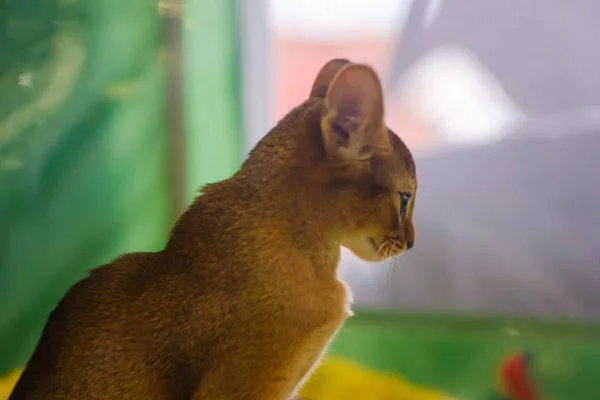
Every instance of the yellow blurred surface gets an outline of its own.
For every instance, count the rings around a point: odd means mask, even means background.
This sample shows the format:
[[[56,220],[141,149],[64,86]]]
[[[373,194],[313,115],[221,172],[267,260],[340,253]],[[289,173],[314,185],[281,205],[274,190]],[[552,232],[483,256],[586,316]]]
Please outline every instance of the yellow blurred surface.
[[[305,400],[387,400],[454,400],[450,396],[435,390],[414,384],[396,374],[376,372],[355,363],[340,358],[327,358],[305,384],[300,393],[300,399]],[[7,400],[22,370],[17,370],[0,379],[0,400]]]
[[[16,370],[8,375],[0,378],[0,400],[7,400],[22,371],[20,370]]]
[[[423,387],[409,382],[397,374],[376,372],[360,365],[346,360],[335,358],[330,358],[325,360],[305,384],[299,393],[302,400],[366,400],[453,400],[450,396],[429,388]]]

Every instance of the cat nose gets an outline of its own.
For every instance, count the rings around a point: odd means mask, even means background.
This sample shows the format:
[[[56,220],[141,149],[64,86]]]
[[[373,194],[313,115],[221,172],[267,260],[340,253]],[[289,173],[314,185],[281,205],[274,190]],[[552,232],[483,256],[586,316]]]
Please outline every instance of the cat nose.
[[[414,245],[414,241],[407,241],[406,246],[407,244],[407,250],[412,248]]]

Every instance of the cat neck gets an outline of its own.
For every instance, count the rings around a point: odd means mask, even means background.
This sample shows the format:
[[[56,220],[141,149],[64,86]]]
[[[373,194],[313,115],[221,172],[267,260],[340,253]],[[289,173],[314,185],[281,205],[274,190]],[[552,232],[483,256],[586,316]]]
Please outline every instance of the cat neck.
[[[235,176],[230,179],[206,186],[203,193],[181,217],[172,232],[166,248],[167,252],[195,260],[201,260],[207,257],[214,257],[227,262],[253,262],[269,260],[281,262],[292,257],[306,261],[318,270],[335,272],[339,261],[340,247],[339,241],[322,211],[313,206],[308,191],[304,190],[302,185],[290,186],[289,179],[285,185],[275,179],[258,187],[255,182],[249,182],[242,176]],[[289,187],[295,187],[294,191],[290,192]],[[244,255],[243,261],[239,255]]]

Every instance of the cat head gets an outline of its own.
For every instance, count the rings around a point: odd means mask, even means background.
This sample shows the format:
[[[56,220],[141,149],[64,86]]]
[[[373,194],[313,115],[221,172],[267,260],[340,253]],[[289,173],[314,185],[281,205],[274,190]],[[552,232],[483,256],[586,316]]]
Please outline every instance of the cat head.
[[[377,73],[368,65],[352,63],[342,59],[336,59],[327,63],[319,72],[313,84],[308,100],[285,116],[270,133],[263,138],[251,153],[241,170],[242,174],[259,176],[263,185],[279,185],[279,196],[290,196],[290,204],[297,208],[294,217],[303,219],[302,224],[329,235],[365,261],[379,261],[410,249],[415,244],[415,229],[412,221],[417,185],[414,163],[410,152],[401,139],[386,126],[384,119],[384,103],[382,89]]]

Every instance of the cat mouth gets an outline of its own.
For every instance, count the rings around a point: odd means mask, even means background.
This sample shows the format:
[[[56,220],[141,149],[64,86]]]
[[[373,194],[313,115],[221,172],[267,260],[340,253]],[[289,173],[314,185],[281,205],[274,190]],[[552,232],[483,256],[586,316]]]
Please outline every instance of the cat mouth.
[[[382,243],[378,244],[377,240],[372,237],[368,237],[368,239],[376,256],[382,259],[386,259],[390,257],[398,255],[404,252],[406,249],[401,241],[397,239],[393,238],[384,238]]]

